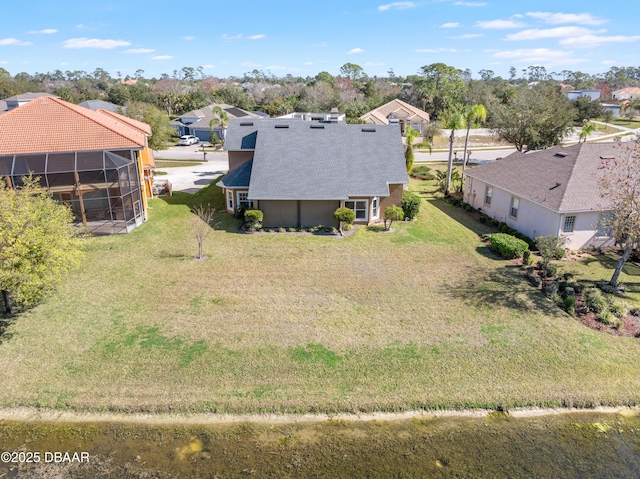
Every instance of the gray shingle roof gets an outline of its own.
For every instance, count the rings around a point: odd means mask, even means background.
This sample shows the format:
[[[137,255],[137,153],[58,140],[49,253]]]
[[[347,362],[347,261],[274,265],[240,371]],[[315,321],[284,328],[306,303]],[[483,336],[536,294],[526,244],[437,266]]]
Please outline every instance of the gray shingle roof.
[[[603,158],[620,156],[626,152],[619,144],[611,143],[583,143],[567,147],[557,147],[525,153],[516,152],[499,161],[475,167],[464,173],[469,176],[560,212],[607,209],[606,199],[600,196],[600,189],[598,184]]]
[[[225,147],[230,150],[253,149],[251,140],[255,134],[255,150],[249,188],[249,199],[291,200],[300,199],[314,200],[333,199],[346,199],[352,196],[387,196],[389,192],[388,184],[407,184],[407,177],[399,125],[354,125],[342,123],[314,123],[295,120],[263,119],[258,121],[230,120]]]
[[[88,100],[80,103],[78,105],[95,111],[99,109],[102,109],[118,113],[119,111],[124,112],[126,111],[126,107],[117,105],[110,102],[105,101],[101,100]]]
[[[249,187],[252,170],[253,160],[249,160],[236,169],[224,176],[217,184],[220,186],[228,188],[245,188]]]
[[[177,120],[181,118],[199,118],[199,120],[193,123],[189,124],[189,128],[202,128],[209,129],[209,125],[211,121],[215,116],[212,109],[217,106],[227,113],[227,114],[230,119],[237,118],[260,118],[260,116],[233,106],[225,104],[216,104],[214,103],[197,110],[192,111],[181,115]]]

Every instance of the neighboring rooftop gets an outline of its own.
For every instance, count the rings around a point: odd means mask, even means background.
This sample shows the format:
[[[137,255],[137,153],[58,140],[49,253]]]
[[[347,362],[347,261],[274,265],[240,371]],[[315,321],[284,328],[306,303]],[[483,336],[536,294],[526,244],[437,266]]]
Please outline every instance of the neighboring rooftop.
[[[180,115],[178,119],[172,121],[173,125],[187,124],[190,128],[208,128],[211,121],[215,116],[212,110],[215,107],[219,107],[228,114],[229,119],[240,118],[258,119],[264,117],[261,115],[241,109],[227,104],[216,104],[214,103],[200,109],[191,111]]]
[[[583,143],[566,147],[557,147],[524,153],[516,152],[499,161],[475,167],[466,171],[466,175],[560,212],[571,211],[598,210],[607,209],[606,199],[600,196],[598,180],[604,159],[628,154],[622,144],[610,142],[606,143]]]
[[[361,116],[360,119],[369,123],[382,124],[389,124],[388,117],[391,115],[398,120],[402,120],[405,124],[418,123],[428,123],[430,120],[429,114],[399,99],[395,99]]]
[[[110,111],[116,113],[122,112],[126,112],[126,107],[114,104],[106,101],[100,100],[88,100],[78,104],[81,106],[95,111],[101,109]]]
[[[0,155],[72,151],[128,149],[140,149],[146,145],[145,137],[151,132],[149,126],[106,110],[94,111],[49,96],[35,99],[24,105],[0,115]]]
[[[346,199],[350,196],[387,196],[389,192],[388,184],[407,184],[407,176],[399,125],[372,125],[337,123],[316,123],[297,120],[273,119],[250,121],[236,119],[230,121],[225,146],[227,150],[255,150],[250,171],[249,194],[250,199],[299,200]],[[238,173],[238,178],[223,179],[223,185],[228,186],[227,181],[239,181],[246,172]]]
[[[58,96],[42,92],[38,92],[34,93],[30,92],[26,92],[28,93],[19,94],[3,99],[8,102],[27,102],[38,98],[45,97],[59,98]]]

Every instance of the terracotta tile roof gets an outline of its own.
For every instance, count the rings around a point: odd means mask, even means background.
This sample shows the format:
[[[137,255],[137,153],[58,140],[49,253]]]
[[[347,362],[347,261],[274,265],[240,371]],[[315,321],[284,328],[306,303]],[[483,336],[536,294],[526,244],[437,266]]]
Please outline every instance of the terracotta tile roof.
[[[510,192],[515,195],[525,198],[559,212],[589,210],[602,210],[607,208],[606,200],[600,196],[600,190],[598,182],[603,159],[609,157],[619,157],[628,153],[621,145],[613,142],[605,143],[583,143],[567,147],[557,147],[525,153],[516,152],[499,161],[478,166],[465,171],[466,175]]]
[[[34,153],[95,150],[132,149],[145,148],[145,134],[141,123],[110,112],[94,111],[52,97],[40,97],[20,107],[0,115],[0,155]]]
[[[111,111],[103,108],[97,110],[97,111],[129,125],[143,133],[147,135],[152,135],[151,127],[147,124],[142,122]]]

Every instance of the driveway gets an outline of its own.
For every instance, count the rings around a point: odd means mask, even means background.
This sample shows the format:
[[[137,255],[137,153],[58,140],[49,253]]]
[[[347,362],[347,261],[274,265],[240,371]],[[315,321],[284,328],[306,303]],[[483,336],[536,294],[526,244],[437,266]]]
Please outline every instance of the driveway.
[[[172,185],[173,191],[180,191],[193,194],[210,183],[228,170],[228,160],[226,152],[217,152],[213,153],[207,153],[207,161],[201,164],[192,166],[164,168],[159,167],[154,170],[159,171],[166,172],[166,175],[156,176],[157,180],[168,180]],[[158,152],[154,152],[156,159],[193,160],[203,160],[202,150],[198,153],[194,152],[194,146],[188,147],[176,147]],[[176,152],[171,150],[181,148]],[[185,155],[191,155],[189,158]]]

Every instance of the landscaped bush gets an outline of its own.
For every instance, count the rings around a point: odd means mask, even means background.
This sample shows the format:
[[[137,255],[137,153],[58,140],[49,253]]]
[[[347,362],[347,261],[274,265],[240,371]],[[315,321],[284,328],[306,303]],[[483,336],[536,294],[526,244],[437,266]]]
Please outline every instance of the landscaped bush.
[[[572,315],[575,313],[575,307],[576,299],[574,295],[570,295],[572,296],[567,296],[565,297],[563,302],[564,308],[566,312]]]
[[[575,297],[575,292],[574,288],[570,287],[566,287],[564,291],[564,297],[568,297],[573,296]]]
[[[558,267],[556,265],[548,264],[546,268],[546,277],[554,277],[556,276],[558,271]]]
[[[597,313],[601,313],[606,310],[608,312],[608,306],[606,301],[599,289],[594,288],[590,288],[585,291],[584,296],[584,300],[587,307],[590,311]]]
[[[526,249],[523,253],[522,257],[522,261],[523,265],[528,265],[532,264],[533,260],[531,256],[531,251],[528,249]]]
[[[626,311],[626,309],[623,304],[617,301],[615,301],[609,298],[607,298],[608,306],[609,311],[616,317],[619,318],[625,315]]]
[[[418,166],[414,166],[411,171],[410,176],[418,179],[425,180],[435,180],[435,175],[431,171],[429,167],[422,165]]]
[[[421,203],[421,198],[417,195],[411,192],[407,191],[403,191],[402,196],[402,211],[403,209],[405,219],[412,220],[416,217],[419,212]]]
[[[556,295],[557,295],[558,291],[558,283],[554,281],[550,281],[544,284],[544,289],[545,293],[551,296]]]
[[[263,213],[261,210],[253,209],[248,209],[244,211],[244,217],[245,221],[262,222],[263,220]]]
[[[530,282],[533,286],[538,288],[540,287],[542,283],[542,279],[539,276],[529,275],[528,278]]]
[[[528,248],[527,243],[510,235],[502,233],[495,233],[487,236],[490,242],[490,248],[495,252],[507,259],[511,259],[521,257]]]
[[[481,214],[479,218],[479,221],[482,223],[487,223],[487,222],[489,218],[486,214]]]

